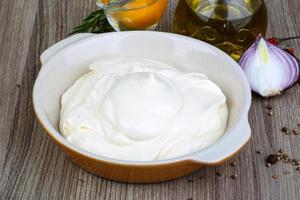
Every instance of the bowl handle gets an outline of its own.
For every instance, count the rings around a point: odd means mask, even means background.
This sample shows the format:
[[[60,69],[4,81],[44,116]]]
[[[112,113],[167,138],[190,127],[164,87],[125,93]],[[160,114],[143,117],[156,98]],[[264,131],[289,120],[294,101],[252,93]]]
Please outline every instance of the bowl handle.
[[[199,152],[194,154],[191,159],[194,162],[199,164],[210,165],[216,165],[220,164],[229,159],[235,155],[240,151],[243,146],[245,146],[250,139],[251,137],[251,129],[248,121],[248,117],[246,115],[241,121],[238,126],[234,128],[213,145]]]
[[[53,45],[44,51],[40,57],[40,62],[41,60],[42,65],[49,59],[59,51],[63,48],[73,43],[78,41],[89,37],[94,35],[96,34],[88,33],[80,33],[71,36],[65,39],[64,39]]]

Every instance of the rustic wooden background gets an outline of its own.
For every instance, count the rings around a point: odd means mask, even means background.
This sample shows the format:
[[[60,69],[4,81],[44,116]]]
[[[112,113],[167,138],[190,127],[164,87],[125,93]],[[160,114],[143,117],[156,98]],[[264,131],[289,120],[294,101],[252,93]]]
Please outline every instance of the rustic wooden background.
[[[31,98],[31,91],[36,77],[40,68],[39,56],[49,46],[66,37],[74,25],[78,25],[83,18],[96,7],[93,0],[0,0],[0,112],[0,199],[42,199],[76,199],[80,200],[89,199],[151,199],[167,200],[208,199],[223,200],[242,199],[257,200],[261,199],[272,200],[300,200],[300,173],[294,170],[288,165],[281,164],[267,168],[264,162],[264,157],[268,154],[276,151],[281,148],[300,160],[300,136],[285,136],[280,131],[281,126],[293,126],[300,121],[300,88],[299,84],[280,97],[264,100],[254,97],[250,115],[250,121],[253,132],[252,141],[243,149],[241,153],[230,161],[218,167],[204,168],[188,176],[173,181],[156,184],[124,184],[102,179],[86,172],[74,165],[49,139],[38,124],[33,113]],[[300,0],[267,0],[267,5],[269,9],[269,35],[284,36],[300,35],[300,23],[299,16]],[[163,31],[172,31],[172,17],[177,1],[170,0],[169,7],[167,12],[159,27]],[[267,100],[274,108],[274,117],[266,115],[264,104]],[[296,48],[300,43],[295,41],[289,44]],[[236,180],[230,178],[230,174],[239,174]],[[229,166],[232,161],[238,162],[236,167]],[[286,169],[292,173],[288,175],[282,174]],[[216,172],[223,173],[221,177],[216,176]],[[272,175],[278,175],[277,179],[273,180]],[[257,150],[262,151],[261,155],[256,154]],[[300,48],[296,49],[300,57]]]

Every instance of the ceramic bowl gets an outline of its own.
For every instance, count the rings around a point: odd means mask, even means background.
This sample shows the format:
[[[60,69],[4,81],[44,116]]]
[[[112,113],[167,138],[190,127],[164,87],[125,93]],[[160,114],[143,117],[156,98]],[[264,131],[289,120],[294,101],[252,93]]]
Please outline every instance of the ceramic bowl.
[[[246,78],[243,72],[235,61],[222,51],[206,43],[184,36],[168,33],[144,31],[133,31],[131,32],[118,32],[95,35],[96,34],[79,34],[63,40],[46,50],[41,56],[42,66],[35,83],[33,91],[33,104],[38,121],[49,136],[77,165],[86,170],[102,177],[118,181],[140,183],[158,182],[173,179],[187,174],[204,166],[219,165],[236,154],[250,140],[251,132],[248,121],[248,113],[251,101],[251,92]],[[141,162],[117,160],[93,154],[77,147],[70,143],[60,134],[58,129],[60,106],[60,97],[79,77],[88,72],[88,66],[99,58],[130,57],[152,59],[167,63],[183,71],[205,73],[213,81],[219,85],[227,97],[227,101],[229,109],[229,118],[225,134],[214,144],[206,148],[190,154],[171,159],[155,161]]]

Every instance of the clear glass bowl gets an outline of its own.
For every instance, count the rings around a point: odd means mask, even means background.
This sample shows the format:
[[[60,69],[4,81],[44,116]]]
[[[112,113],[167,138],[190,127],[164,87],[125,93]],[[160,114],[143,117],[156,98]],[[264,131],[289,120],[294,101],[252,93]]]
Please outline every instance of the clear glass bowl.
[[[159,21],[163,15],[168,3],[168,0],[96,0],[97,6],[104,10],[106,16],[109,22],[116,31],[137,30],[151,30],[155,29]]]

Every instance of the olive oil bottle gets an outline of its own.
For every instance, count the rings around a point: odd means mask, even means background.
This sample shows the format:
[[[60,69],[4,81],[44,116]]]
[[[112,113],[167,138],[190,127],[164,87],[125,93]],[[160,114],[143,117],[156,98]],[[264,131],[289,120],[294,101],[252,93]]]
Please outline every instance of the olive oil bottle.
[[[247,48],[249,48],[259,34],[265,35],[266,32],[268,19],[266,6],[263,0],[179,0],[175,13],[174,26],[175,32],[181,34],[193,37],[214,45],[227,53],[237,61]]]

